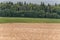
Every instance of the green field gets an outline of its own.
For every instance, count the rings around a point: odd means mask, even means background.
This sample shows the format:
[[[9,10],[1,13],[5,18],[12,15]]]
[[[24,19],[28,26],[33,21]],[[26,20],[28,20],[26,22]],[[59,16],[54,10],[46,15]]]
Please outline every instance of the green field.
[[[0,23],[60,23],[60,19],[54,19],[42,18],[23,18],[11,17],[0,17]]]

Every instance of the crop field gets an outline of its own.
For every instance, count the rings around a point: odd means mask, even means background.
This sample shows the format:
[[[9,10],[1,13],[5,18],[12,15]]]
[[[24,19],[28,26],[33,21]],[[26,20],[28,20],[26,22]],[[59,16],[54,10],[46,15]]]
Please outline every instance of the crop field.
[[[60,23],[60,19],[55,19],[43,18],[24,18],[12,17],[0,17],[0,23]]]
[[[11,17],[0,17],[0,40],[60,40],[60,19],[55,19],[41,18],[19,18],[15,17],[17,18]]]
[[[60,24],[58,23],[8,23],[4,24],[0,24],[0,40],[60,40]]]

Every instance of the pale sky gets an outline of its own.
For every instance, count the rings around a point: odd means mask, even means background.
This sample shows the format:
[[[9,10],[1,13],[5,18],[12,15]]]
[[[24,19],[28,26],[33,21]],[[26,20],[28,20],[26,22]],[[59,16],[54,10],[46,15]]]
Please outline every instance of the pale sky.
[[[45,4],[49,3],[52,4],[56,3],[59,4],[60,2],[60,0],[0,0],[0,2],[12,1],[13,2],[22,1],[22,2],[26,1],[27,3],[31,3],[29,2],[34,3],[40,4],[41,1],[47,3]]]

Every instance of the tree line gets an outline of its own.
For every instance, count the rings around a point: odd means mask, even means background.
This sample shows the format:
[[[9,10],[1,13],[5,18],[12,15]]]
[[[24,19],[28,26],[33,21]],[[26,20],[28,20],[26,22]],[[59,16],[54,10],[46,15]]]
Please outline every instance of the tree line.
[[[55,5],[51,5],[49,4],[47,5],[43,2],[40,3],[42,4],[36,4],[23,2],[19,2],[15,3],[11,2],[4,2],[6,3],[1,2],[0,5],[0,17],[26,17],[39,18],[60,18],[60,4],[56,4],[55,2]]]

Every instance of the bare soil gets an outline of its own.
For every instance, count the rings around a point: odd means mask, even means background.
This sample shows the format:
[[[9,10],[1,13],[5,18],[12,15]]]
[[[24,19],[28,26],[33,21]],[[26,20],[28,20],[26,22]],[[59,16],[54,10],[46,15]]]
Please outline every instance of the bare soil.
[[[60,40],[60,23],[6,23],[4,24],[0,24],[0,40]]]

